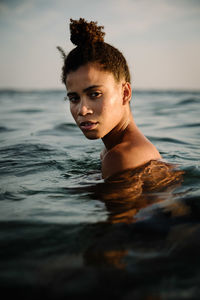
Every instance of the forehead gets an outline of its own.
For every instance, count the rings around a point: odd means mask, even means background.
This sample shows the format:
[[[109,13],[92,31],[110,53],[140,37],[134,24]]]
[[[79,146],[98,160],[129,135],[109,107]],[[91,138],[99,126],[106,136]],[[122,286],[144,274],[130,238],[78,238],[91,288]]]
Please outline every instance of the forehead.
[[[85,88],[89,85],[102,85],[114,83],[115,81],[113,74],[109,72],[103,70],[98,66],[96,66],[92,64],[88,64],[78,68],[76,71],[70,72],[67,76],[66,80],[66,84],[67,90],[72,90],[80,88]]]

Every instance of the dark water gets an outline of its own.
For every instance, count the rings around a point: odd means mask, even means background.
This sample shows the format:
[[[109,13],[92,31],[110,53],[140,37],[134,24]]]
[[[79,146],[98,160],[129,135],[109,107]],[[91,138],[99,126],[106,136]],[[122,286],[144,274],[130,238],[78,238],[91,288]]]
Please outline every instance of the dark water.
[[[35,91],[31,92],[1,91],[0,96],[1,117],[0,122],[0,175],[1,179],[0,208],[0,283],[1,291],[26,299],[71,299],[85,295],[89,299],[107,299],[111,297],[118,299],[200,299],[200,180],[200,117],[200,92],[161,91],[138,91],[133,95],[132,106],[136,122],[145,135],[155,144],[166,161],[176,165],[177,170],[183,172],[182,182],[174,180],[164,188],[150,189],[138,194],[138,183],[128,180],[123,183],[119,181],[112,183],[104,183],[101,178],[99,155],[102,145],[100,140],[94,141],[87,140],[76,127],[69,113],[68,104],[63,101],[65,93],[58,91]]]

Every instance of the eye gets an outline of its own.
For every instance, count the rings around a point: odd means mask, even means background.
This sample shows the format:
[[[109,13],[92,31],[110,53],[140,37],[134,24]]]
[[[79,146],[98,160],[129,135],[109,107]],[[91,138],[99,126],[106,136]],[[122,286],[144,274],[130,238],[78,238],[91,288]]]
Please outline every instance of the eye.
[[[79,100],[80,99],[78,95],[70,95],[66,98],[72,103],[77,103]]]
[[[94,91],[89,93],[89,97],[92,99],[94,99],[98,98],[102,96],[102,93],[98,91]]]

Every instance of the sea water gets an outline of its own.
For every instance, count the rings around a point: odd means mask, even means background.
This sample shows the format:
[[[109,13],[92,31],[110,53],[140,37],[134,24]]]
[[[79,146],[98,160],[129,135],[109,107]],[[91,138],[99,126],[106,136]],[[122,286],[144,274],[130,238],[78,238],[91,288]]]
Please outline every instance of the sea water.
[[[135,198],[134,183],[125,186],[120,184],[110,185],[102,180],[99,154],[102,148],[101,140],[87,140],[76,126],[69,112],[69,103],[64,101],[65,91],[27,91],[1,90],[0,95],[0,182],[1,186],[0,201],[0,281],[1,291],[26,299],[70,299],[84,296],[90,299],[99,299],[113,297],[119,299],[200,299],[200,271],[200,152],[200,91],[134,91],[131,106],[135,120],[140,129],[158,149],[166,162],[175,165],[177,170],[183,173],[181,182],[160,190],[145,192],[145,199],[140,197]]]

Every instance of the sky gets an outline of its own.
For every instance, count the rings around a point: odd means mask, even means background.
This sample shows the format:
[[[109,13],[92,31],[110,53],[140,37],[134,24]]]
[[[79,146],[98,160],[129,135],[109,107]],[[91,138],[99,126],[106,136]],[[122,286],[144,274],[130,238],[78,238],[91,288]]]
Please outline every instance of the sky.
[[[61,75],[62,59],[56,47],[60,45],[68,53],[73,47],[70,41],[69,30],[69,18],[78,19],[82,17],[89,21],[97,21],[99,25],[103,25],[106,33],[105,41],[118,48],[126,58],[131,72],[133,89],[167,89],[200,90],[200,0],[69,0],[0,0],[0,88],[27,89],[65,89],[60,79]]]

